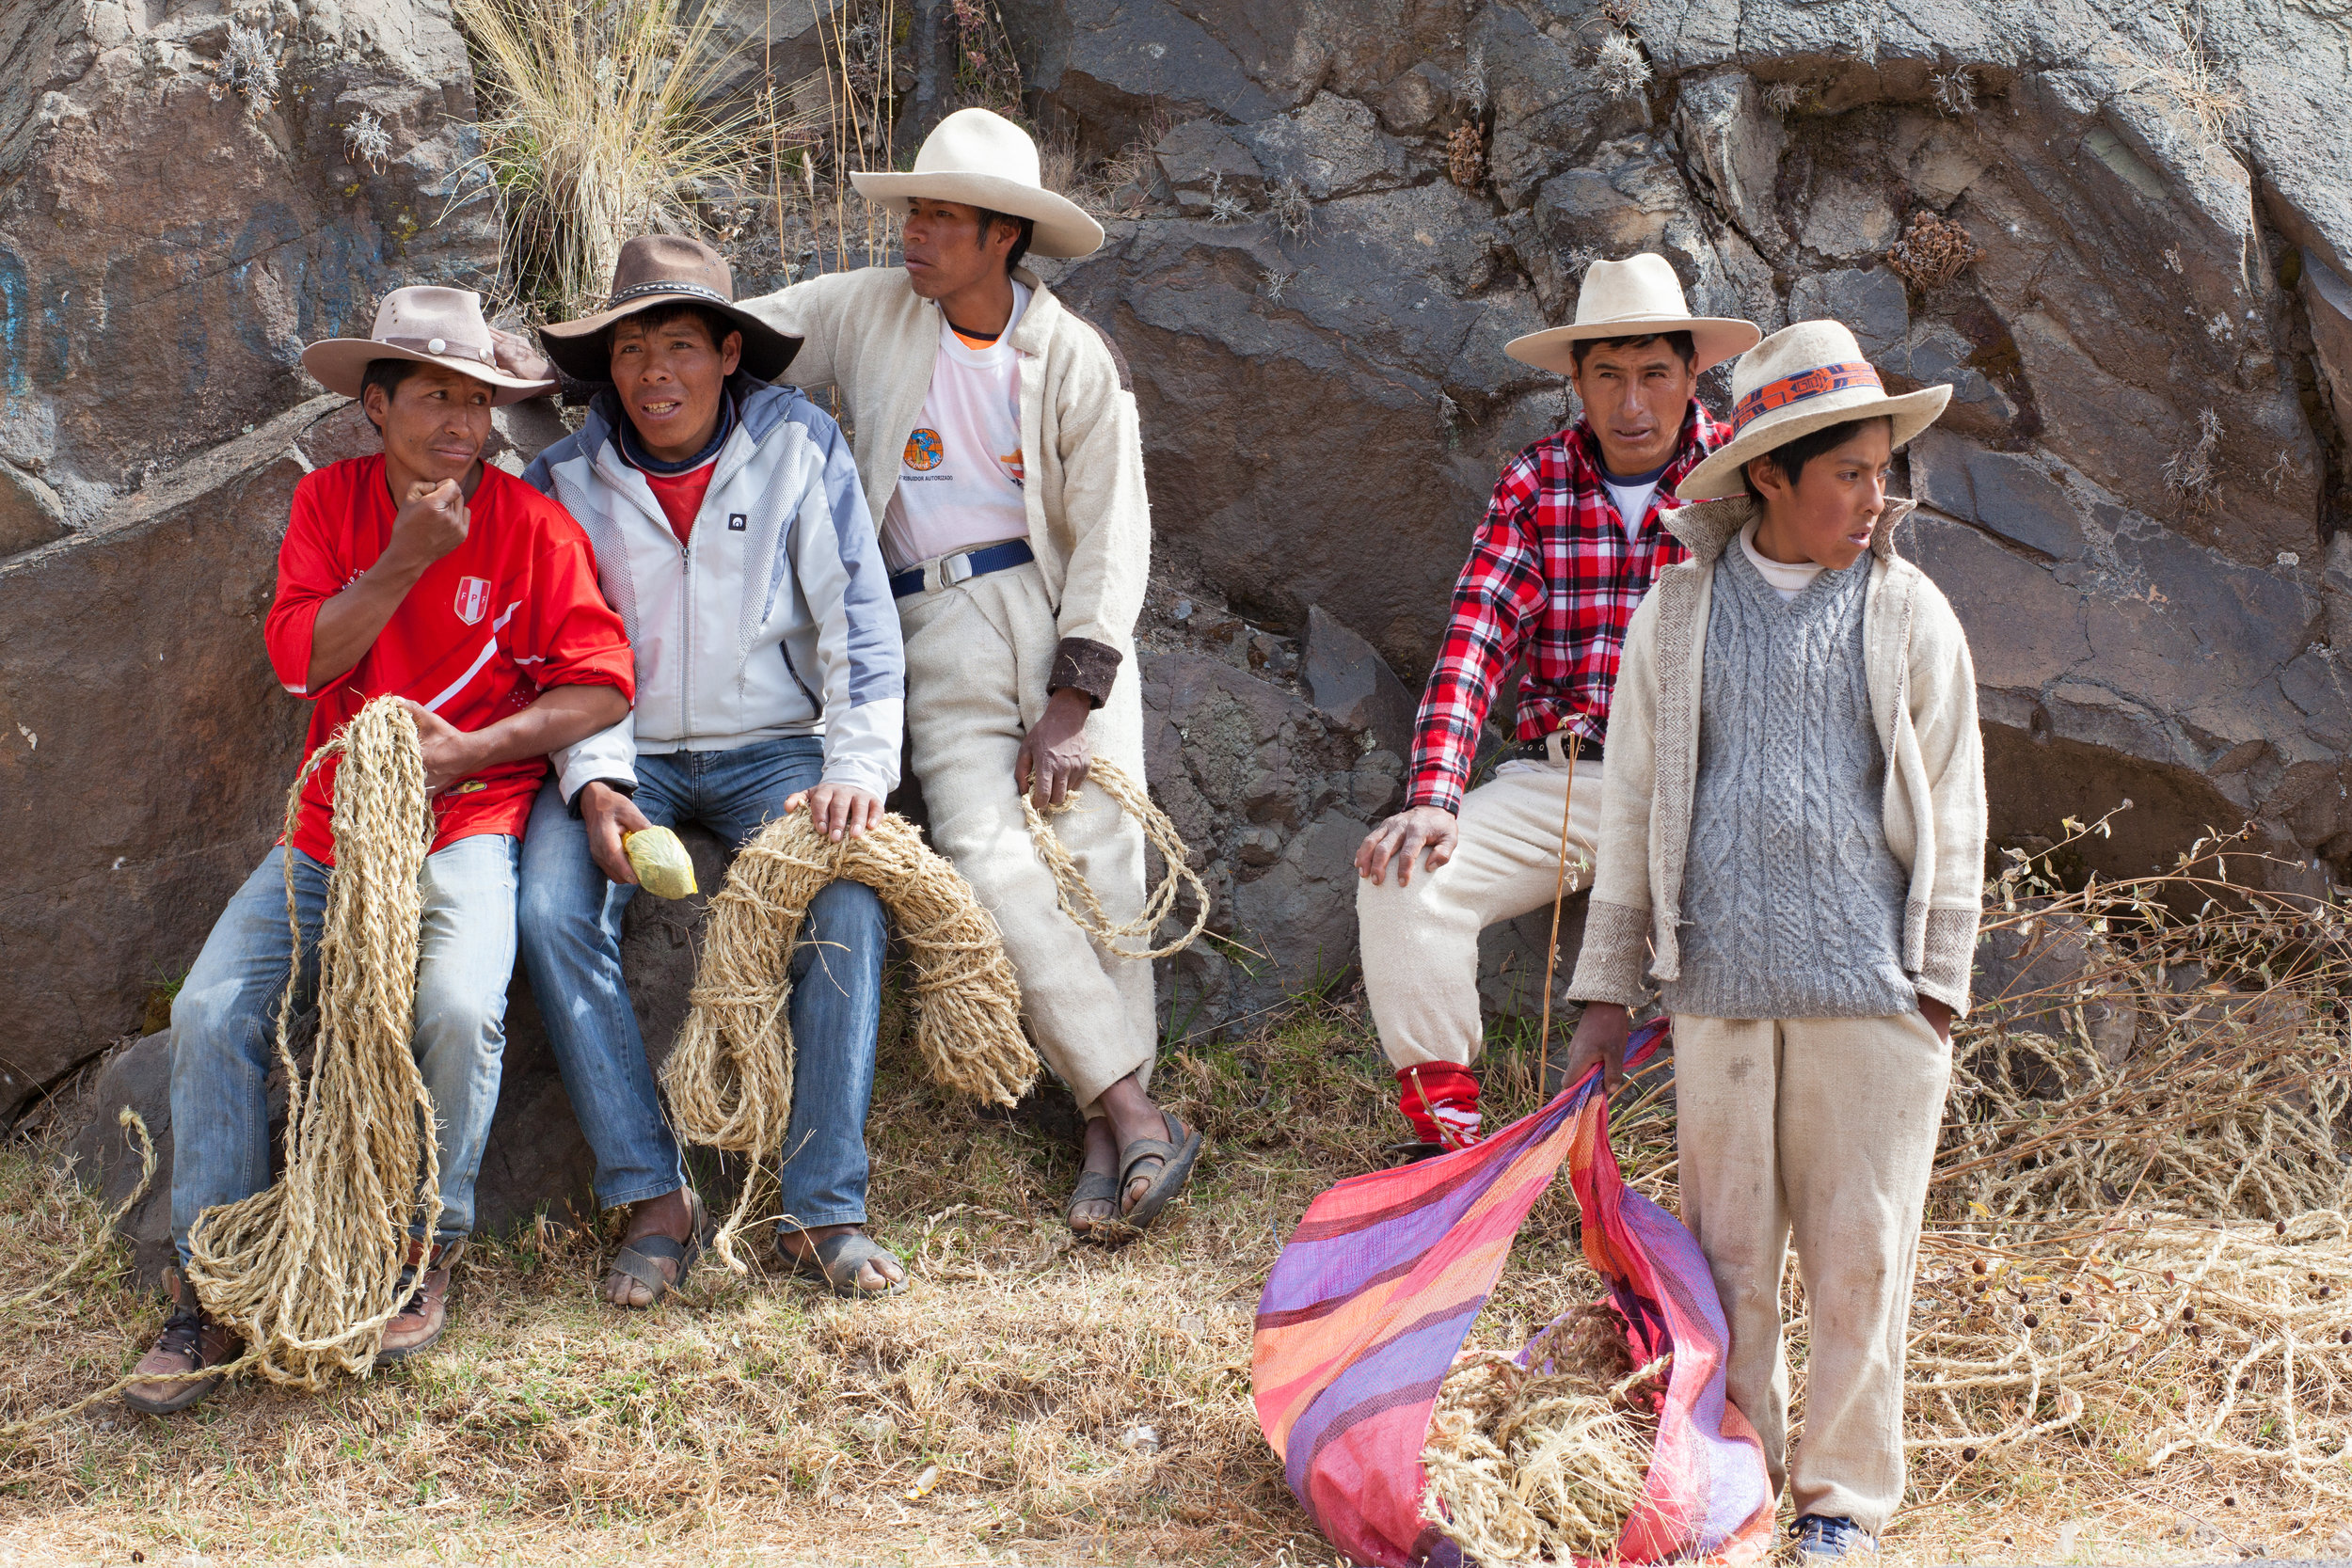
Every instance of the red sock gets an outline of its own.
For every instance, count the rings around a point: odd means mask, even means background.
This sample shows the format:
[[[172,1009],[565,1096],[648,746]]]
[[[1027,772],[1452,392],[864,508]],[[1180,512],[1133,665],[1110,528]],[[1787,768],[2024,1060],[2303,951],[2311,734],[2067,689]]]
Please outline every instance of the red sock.
[[[1396,1074],[1400,1088],[1400,1108],[1422,1142],[1457,1148],[1477,1142],[1480,1131],[1480,1080],[1470,1068],[1449,1063],[1432,1063],[1400,1069]]]

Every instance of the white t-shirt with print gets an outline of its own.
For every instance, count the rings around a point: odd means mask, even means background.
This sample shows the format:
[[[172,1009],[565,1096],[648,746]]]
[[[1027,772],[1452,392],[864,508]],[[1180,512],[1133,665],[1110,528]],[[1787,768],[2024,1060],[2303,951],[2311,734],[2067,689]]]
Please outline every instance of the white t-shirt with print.
[[[943,317],[932,375],[918,421],[902,453],[900,473],[883,517],[880,537],[890,570],[900,571],[934,558],[1028,535],[1028,524],[1024,497],[1025,466],[1021,444],[1019,356],[1009,341],[1031,296],[1028,288],[1015,280],[1013,310],[996,341],[977,350],[967,345]]]

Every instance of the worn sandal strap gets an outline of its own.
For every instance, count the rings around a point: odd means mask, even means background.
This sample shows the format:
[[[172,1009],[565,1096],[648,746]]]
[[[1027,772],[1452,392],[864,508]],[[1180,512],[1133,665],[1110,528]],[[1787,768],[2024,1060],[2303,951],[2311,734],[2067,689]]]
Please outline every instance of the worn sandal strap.
[[[1082,1173],[1065,1208],[1065,1218],[1080,1204],[1088,1202],[1116,1202],[1121,1190],[1120,1180],[1105,1173],[1087,1171]]]
[[[1136,1178],[1136,1166],[1147,1159],[1159,1159],[1164,1165],[1175,1159],[1181,1150],[1181,1145],[1157,1139],[1139,1139],[1124,1147],[1120,1182],[1121,1188]]]
[[[788,1253],[798,1273],[819,1275],[835,1293],[867,1297],[893,1294],[904,1289],[904,1280],[877,1291],[867,1291],[856,1284],[859,1266],[869,1260],[899,1261],[897,1257],[862,1231],[849,1231],[816,1243],[813,1260]]]
[[[665,1292],[683,1280],[691,1260],[689,1245],[671,1238],[655,1235],[639,1238],[615,1255],[611,1266],[612,1271],[638,1280],[660,1294]],[[656,1265],[662,1261],[675,1262],[678,1266],[675,1278],[666,1277]]]

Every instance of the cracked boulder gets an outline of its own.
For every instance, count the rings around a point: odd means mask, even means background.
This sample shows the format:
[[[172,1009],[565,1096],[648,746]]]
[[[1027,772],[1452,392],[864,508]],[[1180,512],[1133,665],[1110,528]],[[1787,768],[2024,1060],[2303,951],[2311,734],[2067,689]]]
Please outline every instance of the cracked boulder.
[[[315,390],[296,364],[304,341],[367,328],[381,294],[408,282],[493,288],[499,270],[499,232],[480,152],[470,67],[447,8],[412,0],[247,0],[225,8],[0,0],[0,53],[11,62],[0,87],[0,463],[45,486],[57,516],[28,530],[15,483],[0,473],[0,556],[38,542],[57,524],[97,527],[112,498],[137,490],[155,472],[264,423]]]
[[[2352,880],[2348,717],[2336,650],[2352,651],[2352,564],[2333,542],[2352,519],[2352,118],[2343,113],[2352,49],[2338,0],[2215,0],[2189,9],[1931,0],[1869,10],[1774,0],[1682,0],[1637,8],[1475,1],[1447,11],[1384,3],[1353,23],[1315,0],[1278,11],[1196,0],[1026,0],[1009,12],[1041,110],[1107,153],[1147,122],[1237,150],[1307,199],[1187,222],[1194,207],[1146,206],[1060,285],[1127,349],[1143,406],[1161,551],[1242,611],[1287,636],[1306,633],[1315,605],[1364,634],[1413,690],[1434,657],[1452,582],[1500,463],[1575,411],[1565,387],[1500,356],[1509,335],[1570,319],[1583,265],[1647,248],[1669,258],[1695,308],[1781,325],[1825,314],[1849,322],[1893,389],[1950,385],[1950,412],[1905,465],[1924,509],[1907,543],[1957,603],[1978,652],[1996,833],[2016,842],[2134,800],[2090,858],[2106,872],[2148,870],[2205,832],[2249,822],[2287,881]],[[1648,73],[1602,69],[1613,31],[1633,40]],[[1727,375],[1701,385],[1721,410]]]

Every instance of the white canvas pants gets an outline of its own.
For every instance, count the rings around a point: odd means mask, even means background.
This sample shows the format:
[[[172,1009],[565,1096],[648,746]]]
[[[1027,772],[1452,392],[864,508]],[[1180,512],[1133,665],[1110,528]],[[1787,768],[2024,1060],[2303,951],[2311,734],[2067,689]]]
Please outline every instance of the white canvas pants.
[[[908,719],[914,768],[929,813],[932,844],[971,885],[995,919],[1022,990],[1023,1010],[1041,1054],[1090,1116],[1103,1090],[1140,1069],[1147,1085],[1158,1041],[1152,965],[1113,956],[1092,942],[1058,907],[1054,881],[1031,843],[1014,778],[1018,750],[1047,702],[1046,681],[1058,641],[1055,613],[1033,562],[898,599],[905,645]],[[1113,922],[1132,920],[1145,904],[1142,830],[1098,788],[1087,786],[1073,808],[1048,817]],[[1108,701],[1085,727],[1094,756],[1145,780],[1139,681],[1131,652]]]
[[[1478,937],[1484,927],[1549,906],[1560,888],[1563,809],[1568,806],[1566,893],[1581,890],[1591,881],[1602,801],[1602,763],[1579,762],[1571,799],[1565,763],[1512,761],[1465,798],[1458,818],[1459,838],[1451,861],[1434,873],[1417,864],[1409,883],[1400,886],[1393,861],[1381,884],[1358,879],[1359,942],[1367,996],[1387,1057],[1396,1069],[1438,1062],[1467,1065],[1476,1061],[1483,1038],[1478,989]]]
[[[1893,1017],[1830,1020],[1726,1021],[1678,1015],[1673,1024],[1681,1216],[1705,1253],[1729,1323],[1728,1397],[1759,1431],[1775,1494],[1786,1481],[1796,1513],[1848,1517],[1875,1536],[1899,1506],[1906,1476],[1902,1439],[1906,1340],[1917,1243],[1950,1071],[1950,1049],[1918,1012]],[[1790,1378],[1783,1352],[1780,1286],[1792,1237],[1810,1319],[1804,1429],[1792,1465],[1786,1450]]]

